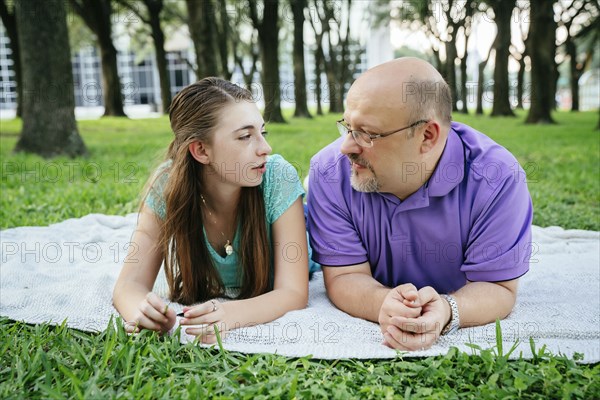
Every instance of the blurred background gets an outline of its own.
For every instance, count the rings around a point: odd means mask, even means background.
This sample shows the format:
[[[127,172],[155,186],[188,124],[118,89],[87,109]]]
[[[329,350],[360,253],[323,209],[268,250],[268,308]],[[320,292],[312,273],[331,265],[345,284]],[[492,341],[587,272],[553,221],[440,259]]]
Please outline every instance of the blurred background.
[[[516,109],[528,110],[526,123],[552,123],[553,110],[598,110],[600,101],[599,21],[600,7],[596,0],[549,1],[481,0],[444,1],[278,0],[0,0],[0,118],[30,118],[37,131],[51,128],[42,116],[67,118],[64,109],[73,108],[76,119],[116,116],[135,118],[159,116],[167,112],[172,98],[182,87],[206,76],[220,76],[250,89],[269,122],[285,122],[282,109],[293,109],[293,116],[310,118],[313,114],[340,113],[347,90],[356,76],[373,66],[400,56],[417,56],[428,60],[441,72],[453,90],[454,112],[513,116]],[[17,148],[37,150],[20,140]]]

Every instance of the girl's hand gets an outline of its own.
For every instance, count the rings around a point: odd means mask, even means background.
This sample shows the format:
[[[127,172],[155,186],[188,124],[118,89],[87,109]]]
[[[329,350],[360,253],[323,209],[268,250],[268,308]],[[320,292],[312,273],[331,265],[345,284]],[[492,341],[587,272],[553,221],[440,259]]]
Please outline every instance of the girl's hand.
[[[154,292],[149,292],[144,299],[140,302],[136,316],[125,324],[125,328],[128,333],[138,333],[142,328],[157,331],[163,333],[167,332],[175,325],[176,314],[174,310],[168,307],[168,305],[158,296]]]
[[[185,329],[185,333],[196,336],[201,343],[212,344],[217,343],[216,332],[214,326],[218,327],[219,333],[222,339],[226,336],[228,328],[225,322],[226,312],[224,305],[217,300],[211,300],[204,303],[190,307],[183,307],[184,317],[180,321],[180,326],[193,325],[195,326]]]

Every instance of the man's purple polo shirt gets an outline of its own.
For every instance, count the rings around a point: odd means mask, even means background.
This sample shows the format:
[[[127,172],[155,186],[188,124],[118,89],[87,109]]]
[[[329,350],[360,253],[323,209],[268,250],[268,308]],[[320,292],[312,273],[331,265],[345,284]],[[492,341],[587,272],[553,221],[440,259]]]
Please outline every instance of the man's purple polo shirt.
[[[437,166],[427,183],[403,201],[388,193],[361,193],[352,188],[350,182],[351,167],[348,158],[340,153],[341,138],[321,150],[311,161],[310,184],[308,195],[308,224],[314,261],[326,266],[349,266],[369,261],[374,279],[391,288],[406,283],[412,283],[418,288],[431,285],[440,293],[453,292],[465,285],[467,280],[492,282],[516,279],[528,271],[532,245],[531,241],[532,205],[526,182],[525,173],[512,154],[486,136],[463,124],[452,123],[447,142]],[[414,166],[407,164],[403,167],[407,174],[414,173]]]

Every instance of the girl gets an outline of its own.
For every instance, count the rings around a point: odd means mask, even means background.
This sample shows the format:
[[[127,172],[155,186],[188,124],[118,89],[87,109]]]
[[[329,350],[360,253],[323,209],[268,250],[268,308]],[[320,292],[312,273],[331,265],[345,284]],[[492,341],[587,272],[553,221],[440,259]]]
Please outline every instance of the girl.
[[[185,88],[174,97],[170,110],[170,121],[175,137],[169,147],[166,161],[157,169],[141,206],[137,228],[133,235],[131,250],[127,256],[113,292],[113,304],[125,319],[127,332],[137,332],[141,328],[165,332],[174,326],[176,314],[152,289],[163,260],[171,300],[186,305],[180,324],[187,334],[199,336],[204,343],[214,343],[216,339],[214,325],[222,332],[241,327],[272,321],[289,311],[304,308],[308,297],[308,252],[302,201],[304,193],[294,168],[279,155],[269,156],[271,149],[265,139],[264,122],[248,91],[220,78],[206,78]],[[233,301],[219,302],[216,297],[235,297]]]

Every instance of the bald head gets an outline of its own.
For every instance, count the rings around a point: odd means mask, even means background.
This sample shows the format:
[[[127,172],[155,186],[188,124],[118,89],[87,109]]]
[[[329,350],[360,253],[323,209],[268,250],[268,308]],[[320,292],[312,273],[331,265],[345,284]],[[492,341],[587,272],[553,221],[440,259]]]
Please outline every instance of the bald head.
[[[365,99],[369,99],[373,106],[407,114],[407,120],[414,121],[414,120],[436,118],[441,123],[445,125],[450,123],[451,119],[452,100],[449,88],[440,73],[430,64],[424,60],[412,57],[404,57],[387,62],[370,69],[360,76],[353,84],[348,94],[348,104]]]
[[[363,79],[378,79],[393,80],[419,80],[444,81],[439,72],[429,63],[421,59],[413,57],[403,57],[381,64],[370,69],[358,78],[357,82]]]

